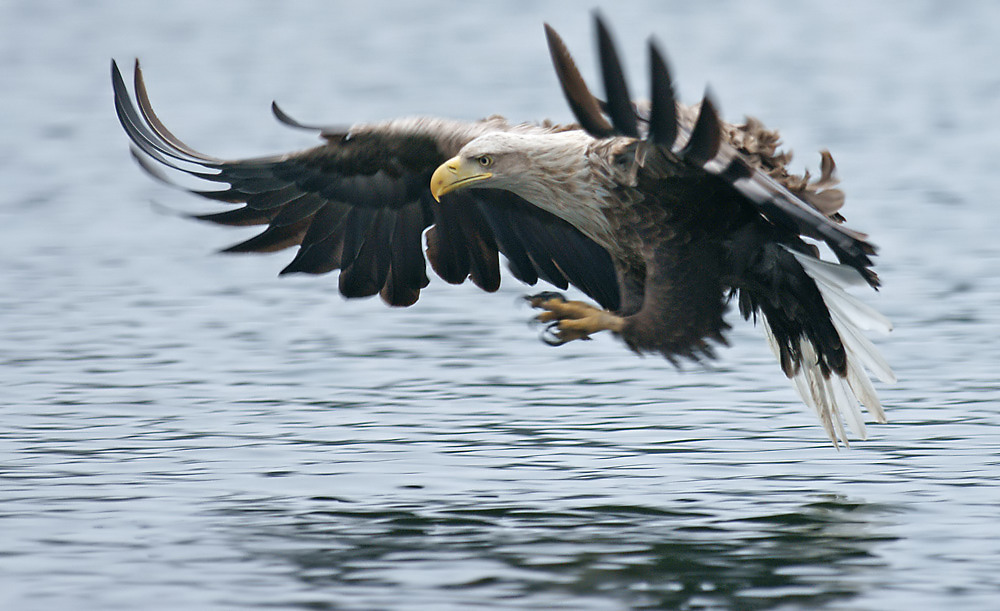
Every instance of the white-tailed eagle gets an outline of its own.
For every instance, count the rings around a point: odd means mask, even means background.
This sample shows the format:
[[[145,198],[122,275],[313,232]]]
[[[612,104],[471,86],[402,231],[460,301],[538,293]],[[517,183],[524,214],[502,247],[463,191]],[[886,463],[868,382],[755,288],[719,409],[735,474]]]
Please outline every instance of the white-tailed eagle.
[[[405,118],[335,130],[303,126],[273,105],[276,118],[294,127],[317,130],[325,142],[308,150],[264,158],[225,160],[200,154],[177,139],[153,113],[137,61],[132,99],[116,65],[111,65],[116,108],[138,162],[155,177],[168,180],[160,166],[179,170],[217,187],[191,191],[199,196],[242,206],[195,218],[225,225],[266,225],[261,233],[226,250],[230,252],[270,252],[298,245],[296,256],[281,272],[320,274],[339,269],[339,290],[348,299],[379,294],[390,306],[411,306],[428,283],[425,261],[449,284],[470,280],[487,292],[499,289],[499,254],[504,255],[515,278],[532,286],[540,279],[563,290],[571,284],[597,302],[597,307],[547,291],[527,298],[548,328],[542,338],[555,345],[608,330],[638,353],[659,353],[671,360],[714,358],[713,344],[725,344],[727,304],[734,299],[743,318],[761,321],[782,369],[816,413],[833,442],[847,441],[844,425],[865,436],[859,401],[879,423],[886,419],[866,370],[887,382],[894,374],[863,332],[890,329],[887,319],[843,290],[850,285],[879,285],[871,259],[875,249],[864,234],[844,227],[839,211],[845,198],[835,186],[833,158],[824,150],[819,179],[790,174],[776,134],[750,118],[742,126],[722,122],[708,96],[692,108],[676,102],[666,64],[654,41],[650,41],[651,95],[648,102],[634,103],[606,26],[595,18],[605,100],[592,96],[559,36],[547,24],[545,30],[557,74],[578,125],[511,124],[499,117],[470,122],[433,118]],[[826,245],[837,261],[821,261],[817,245]]]

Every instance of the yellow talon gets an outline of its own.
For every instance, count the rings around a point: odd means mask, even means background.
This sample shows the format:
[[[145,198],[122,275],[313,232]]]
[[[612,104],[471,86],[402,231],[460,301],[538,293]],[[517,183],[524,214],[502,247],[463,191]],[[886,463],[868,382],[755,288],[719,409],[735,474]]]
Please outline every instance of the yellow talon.
[[[567,301],[560,295],[553,293],[542,293],[526,298],[533,307],[544,310],[535,317],[536,322],[549,323],[541,339],[551,345],[560,345],[575,340],[589,340],[591,334],[606,330],[620,332],[624,321],[621,317],[583,302],[577,301]]]

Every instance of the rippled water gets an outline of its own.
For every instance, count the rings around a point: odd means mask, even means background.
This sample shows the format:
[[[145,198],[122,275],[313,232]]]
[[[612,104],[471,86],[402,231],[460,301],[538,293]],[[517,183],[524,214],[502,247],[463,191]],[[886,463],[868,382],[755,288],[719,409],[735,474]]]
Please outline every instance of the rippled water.
[[[152,96],[166,122],[194,146],[221,155],[250,155],[312,145],[313,139],[276,126],[266,111],[272,97],[304,120],[338,122],[424,112],[471,118],[499,111],[518,119],[568,116],[549,68],[540,23],[549,20],[566,37],[588,75],[593,73],[588,13],[577,3],[470,3],[16,2],[0,4],[0,261],[0,479],[0,606],[6,609],[238,609],[258,607],[356,609],[885,608],[995,608],[1000,592],[1000,449],[997,378],[1000,289],[996,171],[1000,85],[997,5],[922,2],[805,4],[634,2],[605,7],[635,75],[645,74],[644,37],[654,31],[670,53],[684,98],[692,100],[709,81],[729,119],[751,111],[782,130],[802,162],[815,168],[821,146],[834,150],[848,194],[848,217],[882,246],[883,292],[869,299],[896,321],[897,331],[880,343],[901,380],[880,390],[892,421],[846,451],[835,452],[778,371],[757,330],[740,323],[715,366],[678,372],[656,358],[637,359],[609,338],[556,350],[540,344],[516,298],[526,290],[509,280],[497,296],[434,282],[418,305],[403,312],[337,298],[331,278],[275,278],[288,256],[237,258],[210,254],[243,235],[175,219],[158,205],[196,210],[198,202],[153,184],[132,165],[111,105],[108,60],[143,57]]]

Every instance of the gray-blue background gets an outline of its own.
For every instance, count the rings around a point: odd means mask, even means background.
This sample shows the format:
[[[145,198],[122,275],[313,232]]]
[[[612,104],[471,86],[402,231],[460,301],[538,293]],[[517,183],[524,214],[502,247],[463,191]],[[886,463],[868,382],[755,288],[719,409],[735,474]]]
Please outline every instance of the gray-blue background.
[[[516,298],[527,290],[509,279],[496,296],[434,281],[415,308],[391,311],[376,300],[346,303],[335,294],[335,277],[277,279],[289,255],[226,258],[211,252],[248,234],[180,221],[152,204],[203,211],[202,203],[153,183],[134,166],[113,112],[108,62],[142,57],[153,102],[174,132],[197,148],[225,157],[303,149],[315,140],[272,122],[267,107],[272,98],[305,121],[340,123],[421,113],[473,118],[499,112],[518,120],[569,117],[549,65],[540,23],[547,20],[562,33],[593,81],[592,34],[587,6],[576,2],[3,2],[0,7],[0,604],[4,609],[506,609],[743,608],[994,608],[1000,598],[1000,449],[997,378],[1000,299],[997,184],[1000,101],[1000,5],[982,2],[615,2],[605,6],[640,94],[645,88],[645,36],[654,32],[669,53],[683,98],[694,102],[709,82],[728,119],[750,113],[781,129],[801,168],[817,166],[820,147],[833,150],[848,194],[847,217],[882,247],[883,292],[865,297],[895,320],[897,330],[879,343],[901,377],[898,385],[879,385],[892,424],[871,427],[869,440],[837,453],[781,375],[758,331],[734,318],[733,345],[712,368],[677,371],[656,358],[638,359],[610,338],[553,349],[540,344]]]

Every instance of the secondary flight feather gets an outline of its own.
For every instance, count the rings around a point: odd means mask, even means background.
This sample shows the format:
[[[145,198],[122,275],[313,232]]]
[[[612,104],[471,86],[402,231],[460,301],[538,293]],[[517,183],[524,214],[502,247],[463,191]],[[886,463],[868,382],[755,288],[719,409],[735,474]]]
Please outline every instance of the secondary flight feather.
[[[832,157],[823,151],[820,178],[791,175],[775,134],[750,118],[742,126],[724,123],[710,97],[691,107],[678,103],[664,56],[650,41],[650,101],[633,101],[612,37],[600,16],[595,17],[604,99],[593,96],[559,35],[546,24],[545,31],[556,73],[577,125],[513,124],[497,117],[471,122],[426,117],[397,119],[338,130],[303,125],[273,105],[275,117],[290,126],[320,132],[322,144],[299,152],[253,159],[223,160],[196,152],[171,133],[153,111],[137,61],[131,94],[116,64],[111,69],[116,111],[131,142],[133,157],[155,178],[174,184],[167,172],[179,171],[206,183],[205,189],[187,189],[196,195],[238,207],[195,217],[218,225],[263,225],[261,233],[225,250],[232,252],[267,252],[299,247],[282,273],[321,274],[339,270],[339,291],[349,299],[379,294],[390,306],[411,306],[429,281],[425,264],[450,284],[470,280],[486,291],[498,290],[502,254],[515,278],[531,286],[541,280],[561,290],[573,285],[596,302],[595,306],[546,291],[527,298],[547,327],[544,340],[557,345],[609,330],[638,353],[658,353],[670,360],[713,358],[729,327],[722,315],[734,299],[743,318],[761,321],[781,366],[835,444],[847,440],[845,425],[864,437],[863,404],[877,422],[886,419],[867,371],[888,382],[894,375],[863,331],[889,331],[889,321],[843,289],[855,284],[879,287],[872,260],[875,250],[866,235],[844,226]],[[828,246],[837,262],[821,260],[817,243]]]

